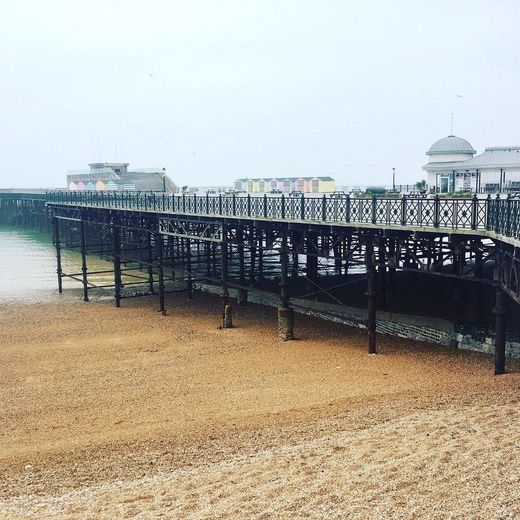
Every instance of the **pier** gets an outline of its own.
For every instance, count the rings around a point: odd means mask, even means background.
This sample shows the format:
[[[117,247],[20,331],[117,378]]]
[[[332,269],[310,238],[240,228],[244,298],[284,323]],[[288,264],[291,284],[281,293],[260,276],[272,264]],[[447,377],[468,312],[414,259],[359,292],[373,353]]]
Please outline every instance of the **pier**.
[[[438,278],[440,284],[458,280],[492,288],[495,294],[495,374],[505,373],[506,316],[520,301],[519,271],[520,201],[508,198],[383,198],[255,196],[228,195],[208,196],[118,192],[49,192],[32,199],[27,195],[2,194],[0,211],[43,216],[51,222],[56,249],[58,286],[61,292],[63,277],[71,278],[81,283],[85,302],[94,288],[113,291],[116,307],[126,298],[145,293],[157,295],[159,312],[166,313],[164,294],[170,291],[183,291],[191,298],[195,284],[204,283],[220,287],[222,307],[221,327],[233,327],[233,305],[229,290],[234,289],[237,305],[246,304],[249,292],[276,294],[278,299],[279,336],[284,340],[295,338],[293,298],[313,300],[322,295],[334,302],[336,291],[353,284],[364,284],[366,295],[366,324],[369,354],[377,353],[376,330],[377,309],[384,309],[399,290],[397,272],[419,273]],[[61,265],[61,251],[64,247],[77,249],[81,256],[81,267],[75,272],[65,272]],[[88,271],[88,255],[98,255],[111,261],[111,271]],[[462,303],[481,311],[477,287],[475,298]],[[417,297],[429,298],[417,285]],[[446,298],[452,297],[447,288]]]

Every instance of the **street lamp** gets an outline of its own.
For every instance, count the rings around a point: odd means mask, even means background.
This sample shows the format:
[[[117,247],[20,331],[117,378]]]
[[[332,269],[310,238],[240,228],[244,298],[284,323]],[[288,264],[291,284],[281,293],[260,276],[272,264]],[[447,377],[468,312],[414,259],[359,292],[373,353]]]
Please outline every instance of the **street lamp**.
[[[395,191],[395,168],[396,167],[392,168],[393,184],[393,191]]]
[[[163,166],[162,170],[162,174],[163,188],[163,192],[166,192],[166,170]]]

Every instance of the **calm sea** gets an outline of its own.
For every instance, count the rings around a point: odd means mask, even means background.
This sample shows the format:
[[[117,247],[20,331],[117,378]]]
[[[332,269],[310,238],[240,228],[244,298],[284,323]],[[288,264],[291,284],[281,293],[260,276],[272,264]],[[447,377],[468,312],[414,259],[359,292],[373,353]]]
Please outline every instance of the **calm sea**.
[[[0,227],[0,301],[20,300],[31,301],[44,301],[58,298],[56,267],[56,254],[50,235],[28,231],[18,228]],[[62,262],[65,272],[78,272],[80,268],[80,256],[76,251],[62,250]],[[72,280],[64,279],[64,290],[81,289],[81,284]],[[103,261],[97,259],[89,258],[89,263],[94,267],[98,268]]]

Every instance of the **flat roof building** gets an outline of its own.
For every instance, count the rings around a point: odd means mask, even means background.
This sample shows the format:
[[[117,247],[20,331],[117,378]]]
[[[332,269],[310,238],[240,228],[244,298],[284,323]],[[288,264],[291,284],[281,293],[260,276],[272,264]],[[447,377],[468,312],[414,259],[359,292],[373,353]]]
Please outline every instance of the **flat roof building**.
[[[73,170],[68,172],[67,177],[67,185],[69,190],[74,191],[92,190],[99,191],[164,191],[174,193],[178,191],[177,187],[168,175],[164,169],[156,168],[149,168],[132,170],[128,169],[130,163],[99,162],[89,164],[89,170]]]

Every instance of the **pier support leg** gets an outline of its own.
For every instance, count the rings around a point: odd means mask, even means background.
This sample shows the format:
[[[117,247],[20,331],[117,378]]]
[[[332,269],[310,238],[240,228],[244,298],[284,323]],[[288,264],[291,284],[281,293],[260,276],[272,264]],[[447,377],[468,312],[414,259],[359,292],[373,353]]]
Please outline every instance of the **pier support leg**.
[[[245,265],[244,242],[244,234],[241,226],[239,226],[237,230],[237,239],[238,243],[237,248],[239,263],[239,278],[240,284],[245,284]]]
[[[376,270],[374,260],[373,236],[367,237],[366,250],[367,291],[367,314],[368,344],[368,350],[369,354],[373,354],[377,353],[376,342],[376,313],[377,281]]]
[[[159,312],[163,315],[165,315],[165,310],[164,279],[163,256],[163,243],[164,245],[163,235],[159,234],[157,236],[157,256],[158,260],[159,282],[159,296],[160,310]]]
[[[299,247],[301,243],[301,235],[295,232],[293,232],[291,236],[292,263],[291,270],[291,277],[297,280],[299,272]]]
[[[186,238],[186,260],[187,276],[186,283],[188,295],[188,299],[192,300],[193,294],[192,270],[192,263],[191,240]]]
[[[306,239],[306,288],[307,292],[316,292],[316,287],[318,275],[318,266],[317,245],[315,241],[317,240],[316,235],[309,233]]]
[[[224,240],[221,245],[221,269],[222,291],[221,295],[222,303],[222,328],[233,328],[232,311],[232,307],[229,301],[229,295],[227,283],[228,265],[228,245],[224,237]]]
[[[386,309],[387,305],[386,296],[387,293],[386,288],[386,264],[385,245],[384,241],[381,240],[378,245],[378,259],[377,276],[379,284],[379,288],[378,293],[380,305],[382,309]]]
[[[388,263],[388,277],[387,282],[385,285],[385,290],[386,294],[385,299],[387,306],[392,306],[392,299],[394,295],[395,275],[397,263],[397,243],[396,239],[389,239],[388,244],[388,255],[387,259]]]
[[[496,328],[495,339],[495,375],[504,374],[506,370],[505,367],[505,354],[506,332],[506,318],[507,310],[505,300],[505,294],[503,290],[500,286],[496,286],[496,303],[494,311]]]
[[[152,235],[149,231],[147,234],[146,246],[147,248],[148,273],[149,293],[154,294],[155,293],[154,284],[154,279],[152,263],[152,246],[151,239]]]
[[[112,253],[114,272],[115,300],[116,307],[120,307],[121,293],[121,259],[120,228],[113,219],[111,226],[112,232]]]
[[[258,279],[261,280],[263,279],[263,254],[264,250],[263,241],[264,241],[263,234],[263,230],[259,229],[258,232]]]
[[[341,275],[342,267],[341,243],[341,239],[338,237],[333,237],[334,243],[333,247],[334,259],[335,272],[337,275]]]
[[[176,237],[168,237],[169,251],[170,258],[171,272],[171,277],[173,282],[176,278],[175,267],[176,256],[177,252],[176,243]]]
[[[243,306],[247,304],[248,297],[248,293],[246,289],[240,288],[237,291],[237,301],[238,305]]]
[[[282,233],[281,247],[280,252],[281,275],[280,284],[280,306],[278,309],[278,327],[279,337],[285,341],[294,339],[294,312],[290,305],[288,286],[288,265],[289,261],[287,235],[285,229]]]
[[[212,276],[212,272],[211,251],[211,243],[209,242],[205,242],[206,265],[206,274],[209,278],[210,277]]]
[[[292,308],[278,307],[278,330],[279,336],[283,341],[294,340],[294,312]]]
[[[88,294],[88,281],[87,276],[86,241],[85,222],[81,219],[80,226],[80,250],[82,262],[82,275],[83,295],[83,299],[86,303],[89,301]]]
[[[233,328],[233,324],[232,313],[233,315],[232,305],[228,304],[224,304],[223,319],[223,328]]]
[[[59,220],[55,215],[53,218],[54,244],[55,244],[56,252],[57,268],[58,290],[60,294],[63,292],[62,283],[62,276],[61,253],[61,247],[59,225]]]

